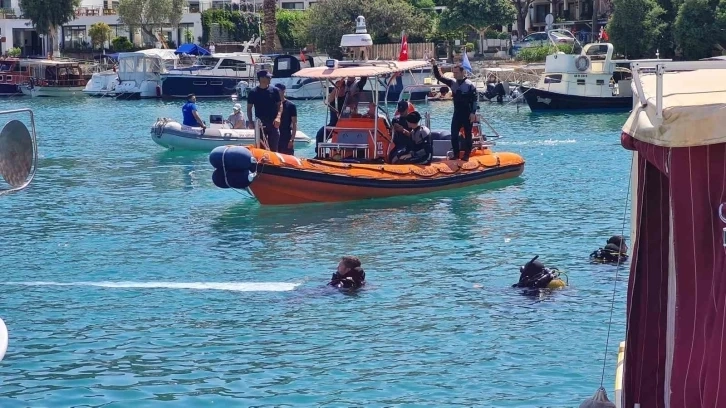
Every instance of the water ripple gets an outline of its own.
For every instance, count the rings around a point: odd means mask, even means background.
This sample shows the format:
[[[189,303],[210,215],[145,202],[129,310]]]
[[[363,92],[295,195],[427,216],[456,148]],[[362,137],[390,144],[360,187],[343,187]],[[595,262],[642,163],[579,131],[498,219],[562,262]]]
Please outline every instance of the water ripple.
[[[147,131],[156,117],[179,117],[180,103],[159,101],[65,100],[38,99],[0,100],[0,109],[27,105],[36,109],[41,157],[37,178],[29,189],[0,202],[3,251],[0,266],[4,273],[0,311],[10,330],[10,346],[0,368],[2,406],[151,407],[169,401],[178,406],[234,405],[253,406],[434,406],[573,407],[590,396],[599,385],[615,267],[589,264],[588,255],[621,229],[630,157],[618,144],[619,129],[627,115],[535,115],[511,106],[484,105],[485,114],[504,137],[498,149],[521,153],[528,162],[522,178],[488,186],[413,197],[299,207],[262,207],[246,196],[213,187],[206,153],[167,152],[152,143]],[[559,292],[532,296],[511,288],[520,266],[537,253],[545,263],[567,271],[571,286]],[[360,255],[370,281],[367,288],[357,293],[342,293],[323,286],[342,254]],[[617,341],[623,339],[626,272],[620,272],[605,387],[612,391]],[[302,130],[312,136],[321,124],[310,116],[321,112],[320,101],[298,103]],[[433,127],[448,128],[449,103],[433,103]],[[202,101],[203,115],[230,111],[230,102]],[[299,152],[311,156],[312,147]]]

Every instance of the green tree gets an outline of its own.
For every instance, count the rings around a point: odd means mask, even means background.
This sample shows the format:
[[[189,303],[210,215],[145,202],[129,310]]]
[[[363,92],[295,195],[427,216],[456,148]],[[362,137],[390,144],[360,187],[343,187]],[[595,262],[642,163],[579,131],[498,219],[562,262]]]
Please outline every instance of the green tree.
[[[71,21],[75,18],[75,8],[80,5],[80,0],[54,0],[50,1],[44,0],[20,0],[20,7],[25,17],[31,20],[39,34],[46,34],[49,36],[53,53],[57,54],[59,45],[55,38],[59,27]]]
[[[516,10],[517,27],[518,35],[520,39],[524,38],[525,26],[526,17],[529,12],[529,7],[533,4],[534,0],[510,0],[514,6]]]
[[[260,16],[257,14],[246,12],[233,11],[222,9],[208,9],[203,12],[201,16],[202,28],[202,42],[205,43],[209,41],[212,25],[216,23],[223,30],[232,36],[234,40],[239,42],[248,41],[254,36],[259,36]]]
[[[677,45],[680,49],[684,57],[689,60],[695,60],[711,56],[713,47],[721,35],[714,35],[717,31],[715,14],[716,4],[711,3],[707,0],[687,0],[680,5],[674,25],[674,32]]]
[[[177,26],[181,19],[186,2],[179,0],[120,0],[118,8],[119,21],[128,26],[139,27],[147,36],[159,40],[153,30],[158,30],[168,25]]]
[[[91,39],[92,46],[99,46],[103,49],[105,41],[110,41],[112,30],[108,24],[101,22],[92,24],[89,30],[89,35]]]
[[[263,25],[265,42],[262,47],[263,51],[270,53],[281,48],[280,45],[280,41],[277,35],[277,30],[276,13],[277,9],[276,0],[263,0]]]
[[[428,12],[429,11],[433,12],[434,10],[435,4],[434,0],[407,0],[407,4],[408,3],[417,9],[426,11]]]
[[[654,0],[614,0],[614,11],[606,29],[611,41],[618,52],[625,54],[628,58],[641,58],[653,54],[666,29],[667,25],[662,18],[665,12]]]
[[[442,14],[440,23],[443,30],[450,30],[459,28],[464,26],[469,28],[482,35],[486,29],[494,25],[506,25],[517,17],[515,8],[510,0],[445,0],[444,3],[447,8]]]
[[[276,22],[277,34],[282,48],[303,48],[306,44],[304,40],[304,36],[305,20],[308,14],[304,12],[291,10],[278,9],[276,15]]]
[[[342,35],[355,33],[355,20],[358,15],[365,16],[367,31],[376,43],[391,42],[405,29],[409,37],[430,32],[432,20],[405,0],[371,0],[367,1],[353,0],[320,0],[307,11],[309,15],[304,24],[305,39],[309,42],[315,44],[318,49],[323,50],[333,56],[341,56],[339,45]]]

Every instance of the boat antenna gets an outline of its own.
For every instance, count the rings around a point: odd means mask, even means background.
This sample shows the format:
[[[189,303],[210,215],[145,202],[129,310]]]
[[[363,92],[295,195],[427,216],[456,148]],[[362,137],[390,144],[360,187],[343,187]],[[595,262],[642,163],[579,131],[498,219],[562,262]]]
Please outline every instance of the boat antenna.
[[[367,32],[365,21],[365,18],[360,14],[356,19],[356,29],[354,34],[346,34],[342,36],[340,46],[342,48],[349,48],[353,50],[353,59],[360,58],[360,60],[368,62],[369,56],[369,49],[373,44],[371,36]]]

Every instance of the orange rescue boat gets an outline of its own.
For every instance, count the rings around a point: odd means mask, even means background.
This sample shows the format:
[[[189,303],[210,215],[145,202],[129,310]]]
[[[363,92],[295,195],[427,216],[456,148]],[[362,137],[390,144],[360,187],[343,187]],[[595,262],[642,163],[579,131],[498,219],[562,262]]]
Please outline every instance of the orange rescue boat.
[[[363,55],[363,61],[343,61],[329,60],[325,66],[299,70],[294,76],[317,79],[332,82],[340,78],[368,78],[371,90],[355,89],[355,84],[345,90],[345,97],[334,94],[341,87],[328,87],[333,93],[326,100],[335,119],[321,129],[316,146],[316,158],[301,158],[271,151],[267,147],[261,123],[257,121],[255,146],[221,146],[210,152],[210,163],[214,166],[213,181],[217,187],[247,189],[261,204],[278,205],[347,201],[426,193],[499,181],[520,176],[524,169],[525,160],[515,153],[493,152],[494,140],[500,136],[489,125],[493,135],[484,135],[480,123],[489,124],[478,115],[474,128],[474,147],[467,162],[452,156],[450,132],[432,130],[430,140],[431,161],[426,164],[393,164],[388,161],[393,148],[393,129],[386,109],[377,105],[379,84],[384,86],[386,76],[422,68],[428,65],[428,61],[369,61],[364,58],[368,47],[359,47],[365,41],[345,35],[340,45],[353,44],[360,49],[355,55]],[[355,36],[366,35],[364,23],[361,35],[360,16]],[[430,113],[424,115],[426,127],[430,128]],[[359,106],[368,106],[368,111],[364,113],[357,111]],[[411,94],[404,89],[400,98],[405,99]]]

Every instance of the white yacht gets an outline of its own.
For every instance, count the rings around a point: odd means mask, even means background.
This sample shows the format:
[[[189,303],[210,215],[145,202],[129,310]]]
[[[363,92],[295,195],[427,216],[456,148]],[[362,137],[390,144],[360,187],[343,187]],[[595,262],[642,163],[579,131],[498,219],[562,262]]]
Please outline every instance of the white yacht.
[[[135,52],[119,53],[118,83],[115,87],[116,98],[123,99],[158,98],[162,96],[162,75],[171,70],[177,68],[179,59],[172,49],[148,49]]]
[[[563,110],[630,110],[632,106],[632,92],[631,88],[632,74],[628,67],[631,62],[637,61],[648,62],[669,61],[671,60],[613,60],[613,45],[609,43],[591,43],[583,47],[580,54],[567,54],[560,52],[547,56],[544,74],[535,87],[521,85],[520,89],[524,98],[532,111]],[[573,36],[568,30],[551,30]]]

